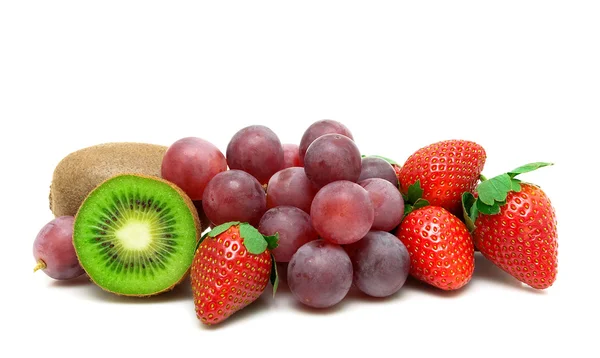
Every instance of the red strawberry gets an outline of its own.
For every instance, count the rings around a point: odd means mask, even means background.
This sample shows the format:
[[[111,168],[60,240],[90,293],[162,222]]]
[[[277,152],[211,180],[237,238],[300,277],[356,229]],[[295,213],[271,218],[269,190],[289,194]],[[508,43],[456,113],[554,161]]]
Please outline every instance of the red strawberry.
[[[273,258],[270,251],[277,246],[277,236],[263,236],[253,227],[247,223],[231,222],[216,227],[208,233],[198,247],[191,269],[191,280],[197,318],[207,325],[218,324],[256,300],[264,291],[270,278],[275,292],[278,282]]]
[[[402,168],[399,164],[394,163],[392,166],[395,172],[397,179],[398,177],[398,182],[400,182],[400,178],[401,168]]]
[[[463,140],[447,140],[431,144],[418,150],[409,157],[400,170],[400,190],[406,195],[410,186],[419,181],[424,191],[423,198],[429,201],[431,205],[440,206],[448,210],[455,215],[462,216],[461,201],[461,195],[465,192],[472,192],[475,188],[486,159],[486,153],[483,147],[474,142]]]
[[[471,237],[464,223],[444,208],[437,206],[425,206],[408,213],[396,231],[396,236],[402,241],[409,251],[411,262],[410,274],[420,280],[444,290],[456,290],[467,284],[471,279],[474,269],[474,249]]]
[[[467,223],[474,226],[473,236],[475,244],[485,257],[520,281],[534,288],[543,289],[550,287],[555,281],[557,273],[557,253],[558,249],[557,236],[557,223],[555,211],[548,196],[537,186],[519,181],[515,176],[550,164],[548,163],[532,163],[483,182],[477,188],[477,199],[466,193],[465,206],[467,214]]]

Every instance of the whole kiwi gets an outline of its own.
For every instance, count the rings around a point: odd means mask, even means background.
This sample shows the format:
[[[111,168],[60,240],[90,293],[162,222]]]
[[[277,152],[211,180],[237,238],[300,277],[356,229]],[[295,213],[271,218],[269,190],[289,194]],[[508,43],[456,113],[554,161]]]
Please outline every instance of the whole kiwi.
[[[128,142],[116,142],[96,145],[81,149],[69,154],[59,162],[54,171],[49,195],[50,209],[56,217],[68,215],[75,216],[82,202],[93,189],[106,180],[118,174],[129,173],[160,177],[162,159],[168,147],[152,144]]]

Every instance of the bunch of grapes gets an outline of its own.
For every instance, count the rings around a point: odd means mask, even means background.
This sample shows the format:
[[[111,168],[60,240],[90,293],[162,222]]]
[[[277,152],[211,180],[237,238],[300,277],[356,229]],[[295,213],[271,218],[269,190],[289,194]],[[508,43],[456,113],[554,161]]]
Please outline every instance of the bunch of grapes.
[[[304,133],[299,144],[283,144],[272,130],[260,124],[240,129],[231,139],[224,154],[214,145],[200,138],[184,138],[171,145],[164,158],[162,168],[162,177],[180,186],[194,201],[201,201],[201,206],[212,227],[231,221],[249,222],[265,235],[279,234],[279,245],[272,253],[279,264],[288,264],[287,282],[292,293],[301,303],[314,307],[330,307],[340,302],[348,293],[353,283],[359,289],[370,296],[383,297],[392,295],[402,287],[409,273],[409,256],[406,247],[390,232],[400,224],[404,211],[404,202],[399,190],[395,171],[391,164],[378,157],[362,157],[349,129],[341,123],[331,120],[321,120],[310,125]]]

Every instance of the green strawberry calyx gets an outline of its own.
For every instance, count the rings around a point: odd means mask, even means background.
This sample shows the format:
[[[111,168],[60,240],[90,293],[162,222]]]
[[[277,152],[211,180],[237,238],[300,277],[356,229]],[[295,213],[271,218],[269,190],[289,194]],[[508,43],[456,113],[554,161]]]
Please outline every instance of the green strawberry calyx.
[[[216,226],[202,237],[198,245],[208,236],[214,238],[223,233],[233,226],[239,226],[240,235],[243,240],[243,244],[249,253],[257,255],[262,254],[268,248],[272,263],[270,279],[273,287],[273,295],[275,295],[279,281],[279,277],[277,272],[276,263],[272,251],[274,249],[278,246],[279,236],[278,232],[273,235],[263,235],[253,226],[246,222],[232,221]]]
[[[417,180],[414,184],[410,185],[407,191],[406,195],[402,193],[403,198],[405,203],[404,210],[404,217],[414,210],[427,206],[430,204],[428,200],[422,198],[423,192],[424,192],[420,185],[420,180]]]
[[[477,198],[472,192],[466,192],[462,194],[462,199],[463,215],[467,226],[470,231],[474,231],[476,218],[481,214],[486,215],[494,215],[499,213],[501,206],[505,205],[507,196],[509,192],[521,192],[521,180],[516,178],[517,175],[533,171],[540,168],[553,165],[553,163],[543,162],[532,162],[519,167],[513,170],[488,179],[482,175],[480,177],[481,182],[476,189]]]

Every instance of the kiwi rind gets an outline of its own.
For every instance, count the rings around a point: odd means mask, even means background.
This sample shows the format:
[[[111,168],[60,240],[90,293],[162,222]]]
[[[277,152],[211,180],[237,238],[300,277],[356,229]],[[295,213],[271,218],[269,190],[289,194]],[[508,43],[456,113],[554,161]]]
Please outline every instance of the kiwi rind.
[[[196,209],[193,202],[183,190],[173,183],[157,176],[139,174],[137,173],[120,173],[103,181],[87,194],[85,201],[93,194],[95,190],[103,185],[107,182],[121,176],[132,176],[155,180],[166,184],[176,191],[181,197],[191,214],[194,222],[195,230],[195,242],[198,243],[203,229]],[[170,291],[188,277],[191,267],[191,261],[189,266],[179,279],[170,286],[158,291],[146,294],[130,294],[114,291],[100,285],[91,275],[87,275],[91,281],[103,290],[119,296],[142,297],[149,297]],[[81,265],[81,258],[75,244],[75,229],[73,241],[76,249],[76,254]],[[75,223],[77,224],[80,213],[79,209],[75,215]],[[85,269],[84,265],[81,266]],[[80,207],[83,207],[83,203]]]
[[[67,215],[74,216],[77,212],[82,202],[93,189],[106,180],[118,174],[129,173],[161,177],[161,170],[162,160],[168,147],[154,144],[131,142],[110,142],[83,148],[69,154],[58,163],[54,170],[50,187],[49,200],[50,209],[55,217]]]

